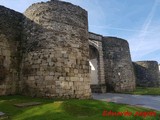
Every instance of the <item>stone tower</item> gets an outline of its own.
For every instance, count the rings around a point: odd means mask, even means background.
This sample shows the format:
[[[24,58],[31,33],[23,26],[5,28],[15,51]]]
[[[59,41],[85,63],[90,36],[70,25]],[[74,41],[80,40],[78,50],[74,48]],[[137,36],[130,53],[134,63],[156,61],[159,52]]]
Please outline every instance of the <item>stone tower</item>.
[[[159,69],[158,62],[154,61],[137,61],[139,62],[135,62],[133,63],[135,71],[136,78],[136,82],[137,86],[144,87],[159,87],[160,83],[159,76]]]
[[[109,91],[121,92],[126,91],[133,91],[135,88],[135,77],[132,63],[130,53],[129,46],[127,41],[119,38],[113,37],[104,37],[103,40],[104,61],[105,71],[105,78],[108,92]]]
[[[91,94],[90,85],[89,60],[89,52],[88,29],[88,19],[87,12],[83,9],[77,6],[64,2],[55,0],[44,3],[40,3],[34,4],[27,9],[24,14],[27,18],[24,20],[23,43],[23,62],[22,69],[23,67],[22,75],[22,79],[24,83],[23,93],[27,95],[36,96],[53,97],[76,98],[90,98]]]

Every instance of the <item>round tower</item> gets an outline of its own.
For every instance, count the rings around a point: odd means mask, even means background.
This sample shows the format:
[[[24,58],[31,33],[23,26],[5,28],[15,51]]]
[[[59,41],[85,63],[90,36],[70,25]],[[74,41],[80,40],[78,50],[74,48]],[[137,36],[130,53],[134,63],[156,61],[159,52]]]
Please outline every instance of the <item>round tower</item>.
[[[136,78],[136,82],[137,86],[144,87],[158,87],[160,86],[159,73],[159,69],[158,62],[156,61],[137,61],[139,62],[135,62],[133,63],[135,71]]]
[[[128,42],[125,40],[119,38],[113,37],[104,37],[103,40],[104,61],[105,71],[105,77],[107,88],[108,91],[119,92],[127,91],[131,91],[135,89],[135,79],[134,72],[131,60],[130,52]]]
[[[55,0],[51,1],[34,4],[27,9],[24,14],[25,14],[26,18],[24,22],[24,42],[23,47],[24,51],[23,62],[23,71],[22,76],[25,86],[24,90],[26,94],[33,96],[53,97],[76,98],[90,98],[91,94],[90,85],[89,62],[89,52],[88,29],[88,21],[87,12],[83,9],[79,7],[72,4]]]

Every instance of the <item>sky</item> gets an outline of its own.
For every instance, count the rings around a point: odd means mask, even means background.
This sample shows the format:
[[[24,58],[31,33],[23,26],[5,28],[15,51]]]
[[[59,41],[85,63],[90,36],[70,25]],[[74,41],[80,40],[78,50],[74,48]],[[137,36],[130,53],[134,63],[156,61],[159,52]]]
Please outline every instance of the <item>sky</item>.
[[[155,60],[159,62],[160,64],[160,0],[61,0],[64,1],[70,2],[83,8],[87,10],[88,11],[89,31],[92,32],[103,35],[104,36],[112,36],[121,38],[125,39],[129,42],[132,60],[135,61],[151,60]],[[47,0],[0,0],[0,5],[2,5],[12,9],[20,12],[23,13],[31,4],[43,1],[49,1]]]

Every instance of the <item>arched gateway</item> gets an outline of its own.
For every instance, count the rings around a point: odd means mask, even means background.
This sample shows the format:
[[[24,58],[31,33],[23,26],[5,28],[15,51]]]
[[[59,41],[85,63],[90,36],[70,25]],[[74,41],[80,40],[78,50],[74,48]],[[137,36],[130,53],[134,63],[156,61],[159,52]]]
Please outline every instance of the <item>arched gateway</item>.
[[[93,33],[89,33],[89,47],[90,59],[89,64],[90,62],[91,76],[91,89],[93,93],[98,93],[102,92],[102,93],[106,92],[105,78],[104,73],[104,64],[103,59],[102,42],[102,37],[103,36],[99,35]]]

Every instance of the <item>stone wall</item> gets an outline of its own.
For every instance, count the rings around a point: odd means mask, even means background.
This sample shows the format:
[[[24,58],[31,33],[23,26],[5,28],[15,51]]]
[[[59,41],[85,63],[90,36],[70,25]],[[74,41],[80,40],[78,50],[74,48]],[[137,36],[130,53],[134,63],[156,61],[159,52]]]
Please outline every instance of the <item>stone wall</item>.
[[[22,29],[21,23],[23,18],[23,15],[7,8],[0,6],[0,95],[3,95],[14,94],[18,92],[19,82],[19,73],[20,69],[19,64],[21,60],[20,54],[19,50],[20,52],[21,33]]]
[[[47,2],[43,2],[34,4],[28,8],[25,13],[25,16],[20,13],[13,11],[0,5],[0,95],[6,95],[19,93],[25,95],[41,97],[50,97],[73,98],[91,98],[91,91],[90,84],[93,91],[106,92],[106,86],[108,91],[122,92],[125,91],[131,91],[135,89],[135,76],[131,59],[128,42],[122,39],[113,37],[104,37],[100,35],[88,32],[88,17],[86,11],[78,6],[68,3],[56,0],[54,0]],[[137,78],[137,85],[142,86],[159,86],[160,82],[158,78],[158,62],[146,61],[148,62],[138,62],[134,63],[134,66]],[[97,61],[92,61],[97,64],[97,80],[95,85],[91,85],[89,59],[94,54]],[[95,49],[90,49],[92,52],[97,50],[97,54],[93,53],[89,55],[89,46]]]
[[[110,91],[120,92],[127,91],[131,91],[135,89],[135,77],[133,67],[131,60],[130,52],[128,42],[125,40],[119,38],[111,37],[104,37],[103,40],[103,46],[104,58],[105,74],[105,78],[107,86],[107,90]]]
[[[54,97],[75,98],[90,98],[91,94],[90,85],[89,57],[89,52],[88,29],[88,23],[87,12],[81,8],[77,6],[73,5],[69,3],[57,1],[57,0],[44,3],[40,3],[34,4],[26,10],[25,14],[26,18],[24,22],[23,41],[23,66],[22,79],[26,87],[22,88],[22,93],[32,96]]]
[[[159,71],[159,67],[157,62],[155,61],[137,61],[139,62],[135,62],[133,63],[135,71],[136,79],[136,85],[142,87],[158,87],[160,86]]]

